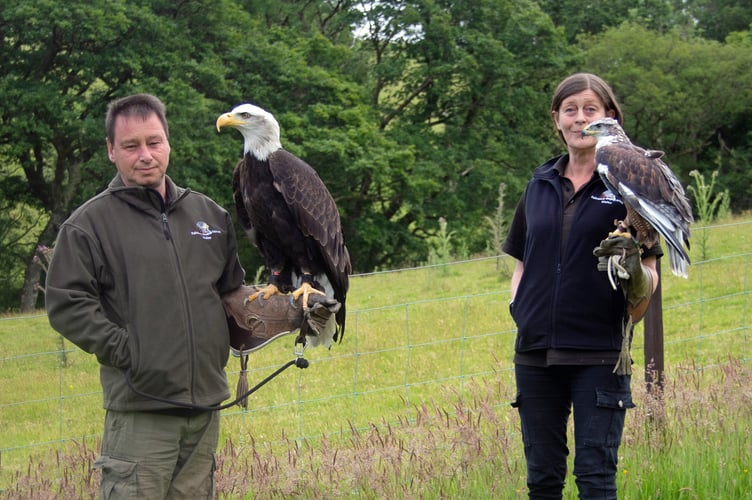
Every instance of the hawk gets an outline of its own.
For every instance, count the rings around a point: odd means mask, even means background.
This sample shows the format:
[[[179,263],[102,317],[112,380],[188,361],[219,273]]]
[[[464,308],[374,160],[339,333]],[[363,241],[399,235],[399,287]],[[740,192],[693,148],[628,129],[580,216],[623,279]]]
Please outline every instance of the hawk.
[[[687,278],[690,259],[688,255],[690,231],[689,227],[694,221],[691,209],[682,186],[669,167],[662,159],[664,152],[655,150],[646,150],[632,143],[618,122],[612,118],[604,118],[591,122],[582,132],[583,136],[595,136],[597,140],[595,159],[598,173],[607,187],[626,207],[627,215],[623,221],[616,221],[617,229],[613,234],[630,236],[629,227],[634,228],[638,242],[649,248],[659,242],[659,234],[666,240],[672,274]]]

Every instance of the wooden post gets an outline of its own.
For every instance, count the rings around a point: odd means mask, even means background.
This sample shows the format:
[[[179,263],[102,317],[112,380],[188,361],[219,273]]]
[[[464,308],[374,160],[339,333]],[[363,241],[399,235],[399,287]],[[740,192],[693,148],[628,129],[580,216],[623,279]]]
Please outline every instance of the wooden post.
[[[660,396],[663,388],[664,358],[664,339],[662,309],[662,294],[660,258],[656,266],[659,282],[648,306],[644,319],[644,355],[645,377],[647,392],[656,396]]]

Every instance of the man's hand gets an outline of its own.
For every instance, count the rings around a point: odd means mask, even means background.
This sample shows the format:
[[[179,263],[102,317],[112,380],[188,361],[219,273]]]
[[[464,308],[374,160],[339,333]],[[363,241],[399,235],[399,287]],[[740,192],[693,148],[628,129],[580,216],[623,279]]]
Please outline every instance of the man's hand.
[[[610,280],[615,289],[615,278],[619,279],[624,290],[629,304],[633,307],[649,297],[652,285],[651,272],[641,264],[641,250],[638,242],[634,237],[610,236],[600,242],[599,246],[594,249],[593,254],[598,257],[598,270],[607,272]]]
[[[244,285],[221,297],[227,314],[228,325],[230,332],[230,344],[234,352],[243,352],[256,350],[277,338],[303,329],[310,334],[320,332],[330,316],[338,311],[341,306],[337,300],[313,294],[309,298],[308,311],[303,311],[301,300],[293,301],[291,295],[278,295],[247,301],[248,296],[258,290],[254,287]]]

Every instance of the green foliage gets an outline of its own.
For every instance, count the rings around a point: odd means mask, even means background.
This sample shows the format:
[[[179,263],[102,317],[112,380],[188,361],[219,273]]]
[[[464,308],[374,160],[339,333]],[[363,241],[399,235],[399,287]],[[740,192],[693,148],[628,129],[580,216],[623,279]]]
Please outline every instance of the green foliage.
[[[489,250],[492,255],[502,256],[503,252],[503,244],[507,234],[506,224],[505,222],[506,216],[504,206],[504,199],[506,191],[506,183],[500,183],[498,190],[498,199],[496,209],[492,216],[486,216],[485,219],[491,231],[491,238],[489,244]],[[504,277],[510,276],[508,267],[503,259],[499,258],[497,261],[496,270],[499,271],[504,261]]]
[[[752,5],[748,2],[736,0],[694,0],[690,4],[699,29],[704,37],[720,41],[724,41],[728,35],[734,32],[747,31],[752,23]]]
[[[0,203],[0,270],[0,311],[4,312],[10,309],[9,305],[18,303],[18,292],[23,284],[23,267],[28,257],[28,248],[36,242],[41,222],[44,216],[41,211],[30,205],[17,202],[10,198],[1,198]]]
[[[435,265],[448,263],[453,257],[453,247],[452,240],[456,231],[448,231],[447,227],[448,225],[445,218],[441,217],[438,219],[439,228],[435,236],[431,237],[429,240],[430,247],[428,265]]]
[[[496,209],[493,216],[486,216],[485,219],[489,226],[492,234],[490,245],[490,249],[494,255],[501,255],[503,251],[502,247],[504,239],[506,236],[504,205],[504,197],[506,189],[506,184],[500,182],[498,190],[498,200]]]
[[[693,177],[695,181],[695,185],[688,186],[688,192],[693,195],[697,209],[696,213],[699,220],[703,223],[704,227],[702,228],[699,242],[700,246],[700,258],[704,260],[708,257],[707,251],[708,239],[709,235],[706,226],[711,224],[721,217],[728,216],[730,213],[729,205],[730,201],[729,191],[719,192],[715,192],[715,182],[718,175],[718,170],[712,172],[710,183],[706,183],[704,175],[696,170],[692,170],[689,175]]]
[[[694,169],[689,175],[695,179],[695,186],[688,186],[688,191],[693,194],[697,210],[698,219],[707,225],[711,224],[719,218],[729,215],[729,194],[728,190],[721,192],[715,192],[715,184],[719,171],[717,170],[712,172],[710,183],[707,183],[703,174]]]
[[[498,185],[505,183],[510,199],[518,199],[533,168],[561,150],[549,118],[550,95],[559,79],[578,69],[594,70],[612,83],[624,105],[628,131],[639,145],[665,149],[671,165],[685,182],[693,169],[708,174],[722,150],[718,188],[729,191],[734,211],[752,208],[752,133],[752,99],[747,86],[752,68],[749,31],[736,25],[750,10],[725,0],[614,2],[582,8],[581,3],[501,0],[340,2],[316,1],[205,0],[138,2],[123,0],[20,0],[0,5],[0,191],[5,204],[1,222],[17,222],[0,237],[0,268],[5,279],[0,309],[15,308],[19,294],[24,308],[40,305],[31,292],[40,273],[30,262],[37,244],[52,245],[58,226],[74,208],[107,185],[115,173],[105,151],[102,126],[106,105],[113,97],[143,91],[157,94],[167,104],[172,146],[170,174],[178,183],[207,194],[232,211],[230,176],[241,150],[239,135],[217,134],[213,127],[216,117],[241,102],[252,102],[276,114],[281,124],[283,145],[316,167],[337,201],[356,271],[366,271],[412,265],[428,260],[441,215],[453,223],[455,251],[474,255],[488,250],[488,216],[498,210]],[[261,264],[257,250],[241,242],[241,259],[251,276]],[[690,28],[689,18],[697,19],[698,30]]]
[[[608,2],[585,3],[581,0],[540,0],[539,5],[556,23],[564,28],[569,42],[574,42],[579,36],[597,34],[620,25],[627,21],[639,23],[649,30],[661,33],[677,28],[689,32],[697,32],[704,38],[721,42],[731,33],[748,30],[752,20],[752,7],[748,3],[735,0],[642,0],[638,2],[631,0],[615,0]]]
[[[565,44],[563,35],[534,3],[502,0],[455,2],[381,2],[367,16],[370,28],[364,48],[377,47],[374,96],[384,130],[399,143],[409,143],[416,157],[414,169],[405,171],[411,183],[398,199],[390,200],[386,209],[397,214],[396,202],[409,209],[413,234],[421,238],[429,237],[439,215],[447,215],[456,226],[457,239],[463,242],[471,254],[486,250],[487,237],[482,218],[494,209],[498,183],[507,182],[518,196],[524,183],[513,178],[523,175],[527,177],[534,166],[555,151],[547,109],[552,82],[565,71],[575,52]],[[424,262],[425,252],[408,262]]]

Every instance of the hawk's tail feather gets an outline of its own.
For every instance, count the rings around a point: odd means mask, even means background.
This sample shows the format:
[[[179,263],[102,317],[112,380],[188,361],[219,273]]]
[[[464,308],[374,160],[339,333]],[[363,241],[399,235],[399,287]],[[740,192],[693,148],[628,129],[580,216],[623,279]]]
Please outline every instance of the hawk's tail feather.
[[[666,241],[671,268],[673,274],[680,277],[688,278],[688,266],[691,262],[689,256],[681,243],[686,239],[681,228],[675,227],[673,231],[669,231],[662,227],[659,231]]]
[[[688,266],[691,262],[690,258],[681,241],[686,241],[685,234],[681,228],[677,227],[669,228],[658,226],[656,228],[666,241],[672,273],[679,277],[688,278]]]
[[[653,227],[666,241],[672,272],[676,275],[684,278],[688,278],[688,266],[691,262],[688,254],[684,247],[683,242],[688,242],[689,229],[679,224],[659,207],[646,200],[641,200],[634,198],[632,207],[644,218],[649,220]]]
[[[685,258],[683,253],[678,252],[673,245],[669,244],[668,247],[668,251],[671,269],[672,273],[677,276],[684,278],[688,278],[688,269],[689,259]]]

